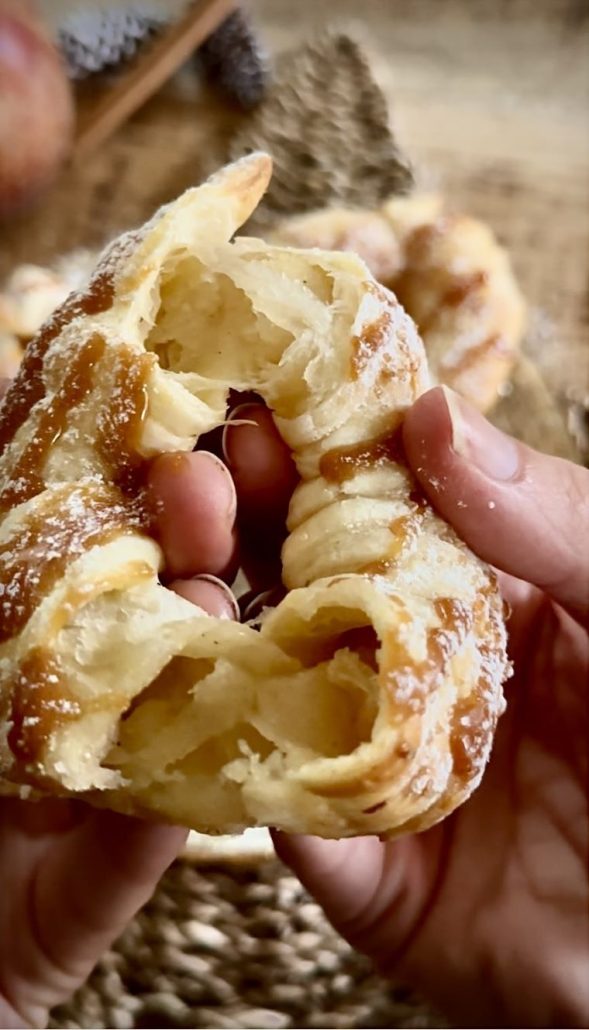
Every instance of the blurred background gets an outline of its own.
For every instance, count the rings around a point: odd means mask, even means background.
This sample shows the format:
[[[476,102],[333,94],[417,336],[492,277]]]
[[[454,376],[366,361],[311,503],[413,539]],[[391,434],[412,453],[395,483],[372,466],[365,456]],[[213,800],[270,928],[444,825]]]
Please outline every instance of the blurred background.
[[[328,204],[370,207],[407,184],[395,174],[395,158],[412,167],[412,189],[440,190],[449,207],[484,220],[507,249],[529,309],[524,351],[532,362],[514,381],[518,403],[498,399],[497,420],[543,449],[585,460],[589,445],[586,417],[589,371],[587,283],[589,279],[589,6],[585,0],[362,0],[298,0],[257,0],[246,6],[223,0],[106,2],[73,0],[0,0],[0,283],[22,263],[50,265],[75,250],[99,247],[117,232],[147,218],[157,206],[199,180],[228,157],[260,145],[271,149],[277,166],[273,211],[282,215]],[[72,110],[47,56],[9,28],[10,17],[28,26],[38,16],[37,28],[56,44],[69,77]],[[325,43],[325,28],[353,41],[366,65],[360,67],[358,54]],[[559,414],[549,413],[548,388]],[[525,427],[514,409],[526,409]]]

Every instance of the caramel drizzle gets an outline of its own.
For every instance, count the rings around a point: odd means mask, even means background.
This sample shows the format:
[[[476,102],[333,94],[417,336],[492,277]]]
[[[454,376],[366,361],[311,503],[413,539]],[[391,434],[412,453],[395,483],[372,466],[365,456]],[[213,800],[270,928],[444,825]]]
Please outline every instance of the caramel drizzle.
[[[487,285],[488,279],[487,273],[483,270],[479,270],[474,272],[454,275],[448,287],[443,295],[439,306],[446,307],[457,307],[464,303],[472,297],[472,295]]]
[[[69,686],[57,656],[46,648],[38,647],[31,650],[8,678],[0,678],[0,695],[8,701],[7,716],[12,725],[7,738],[8,744],[16,760],[27,764],[38,763],[53,734],[65,725],[85,714],[108,711],[121,712],[127,705],[125,694],[101,694],[80,702]],[[56,633],[80,604],[85,604],[104,589],[113,589],[153,578],[154,570],[147,562],[131,563],[93,584],[90,590],[69,590],[51,632]]]
[[[9,541],[0,547],[0,643],[17,637],[42,600],[62,578],[66,567],[94,546],[105,543],[124,532],[146,531],[153,519],[140,494],[146,462],[137,451],[148,402],[147,381],[156,360],[153,355],[137,354],[127,347],[116,352],[113,380],[108,406],[99,417],[97,449],[111,483],[95,480],[82,485],[66,484],[47,493]],[[0,694],[10,701],[8,743],[16,759],[27,764],[36,762],[55,730],[82,715],[81,706],[66,684],[57,657],[45,648],[34,648],[0,686]],[[0,497],[0,513],[42,492],[45,486],[42,473],[50,449],[67,427],[69,412],[83,401],[93,387],[94,368],[105,352],[105,341],[96,334],[75,353],[60,388],[41,412],[34,437],[16,461],[9,483]],[[114,301],[113,275],[99,271],[83,296],[71,296],[28,346],[17,377],[0,408],[0,456],[36,406],[45,396],[43,368],[45,353],[66,325],[78,316],[98,314],[109,309]],[[153,574],[150,567],[137,567],[134,577]],[[68,595],[66,607],[84,599]],[[97,710],[95,703],[84,709]]]
[[[481,756],[491,731],[490,726],[491,704],[484,699],[484,683],[478,683],[475,699],[469,697],[459,701],[454,709],[450,739],[450,747],[453,763],[453,773],[459,779],[468,783],[480,767]]]
[[[464,352],[460,358],[455,363],[443,362],[442,367],[446,381],[452,381],[469,371],[472,367],[482,359],[491,355],[507,358],[512,356],[512,351],[505,339],[498,334],[492,334],[480,343]]]
[[[73,353],[72,360],[61,386],[41,413],[33,437],[17,459],[11,473],[10,481],[0,493],[0,513],[35,496],[43,490],[45,485],[42,473],[47,456],[52,446],[59,438],[67,426],[69,412],[83,401],[92,390],[94,365],[101,359],[105,349],[105,340],[98,335],[94,336]]]
[[[428,333],[444,309],[473,306],[473,300],[487,284],[487,274],[483,271],[476,272],[453,276],[449,284],[428,316],[418,321],[419,329],[422,334]]]
[[[448,221],[447,217],[441,217],[437,221],[420,225],[415,228],[410,234],[407,239],[406,246],[406,263],[410,266],[416,265],[421,266],[424,262],[435,240],[440,238],[448,228]]]
[[[358,472],[377,467],[382,467],[390,463],[405,464],[406,460],[402,436],[402,425],[398,424],[392,431],[367,441],[352,445],[335,448],[323,455],[320,460],[319,470],[321,475],[329,482],[340,484],[353,478]]]
[[[42,648],[34,648],[23,660],[12,677],[10,721],[12,725],[8,734],[8,744],[15,758],[22,763],[28,764],[36,761],[44,745],[56,729],[78,718],[81,713],[80,704],[66,689],[57,657]]]
[[[361,568],[360,572],[369,575],[385,575],[397,565],[404,552],[413,545],[419,536],[423,520],[423,508],[419,505],[413,511],[394,520],[390,526],[392,541],[388,551],[384,558],[371,562]]]
[[[421,662],[415,663],[405,654],[403,663],[386,673],[385,684],[396,705],[405,710],[408,717],[425,710],[427,698],[435,690],[451,659],[459,651],[474,619],[461,602],[447,598],[440,598],[433,603],[440,625],[428,632],[426,648],[426,656]]]
[[[65,326],[81,315],[94,315],[109,310],[113,303],[115,294],[113,276],[103,271],[95,275],[84,295],[71,295],[27,346],[18,374],[8,390],[0,407],[0,457],[17,432],[27,419],[31,410],[45,395],[45,387],[43,379],[43,364],[45,355],[51,344],[59,335]]]
[[[494,678],[490,671],[492,659],[492,650],[488,644],[480,644],[481,669],[474,693],[458,702],[455,706],[451,722],[450,743],[454,775],[465,783],[469,783],[480,770],[482,760],[490,738],[495,730],[499,714],[495,701]],[[474,617],[478,620],[483,618],[486,623],[486,631],[496,639],[500,631],[498,614],[485,609],[491,589],[485,587],[474,605]]]
[[[124,349],[116,354],[117,365],[109,404],[99,419],[97,447],[111,483],[96,481],[81,488],[71,484],[55,489],[40,502],[39,509],[28,518],[15,537],[0,549],[0,641],[10,639],[19,633],[43,598],[54,587],[69,565],[91,547],[105,542],[121,532],[151,530],[153,519],[146,503],[145,493],[141,493],[146,463],[137,450],[147,406],[147,380],[156,358]],[[77,352],[62,386],[42,414],[36,435],[18,460],[12,477],[0,499],[0,512],[44,491],[42,471],[47,453],[67,424],[68,412],[85,397],[92,386],[93,365],[103,353],[105,345],[101,337],[95,337]]]
[[[393,322],[392,312],[387,308],[375,321],[364,327],[360,335],[355,336],[352,340],[351,373],[352,379],[356,380],[360,378],[366,368],[371,362],[375,356],[387,343],[389,339]]]
[[[31,513],[14,537],[0,547],[0,643],[10,640],[21,631],[41,601],[51,590],[63,575],[68,566],[93,546],[106,542],[120,533],[144,529],[150,517],[140,504],[127,503],[117,490],[99,481],[80,486],[64,485],[45,496],[35,512]]]
[[[105,466],[106,478],[117,486],[126,494],[135,494],[142,484],[145,462],[138,450],[142,428],[148,405],[147,380],[157,359],[151,354],[137,353],[126,347],[113,355],[116,366],[109,402],[99,415],[96,448]],[[62,384],[40,415],[33,438],[16,461],[9,481],[0,494],[0,514],[42,492],[45,486],[43,471],[48,454],[68,425],[69,413],[89,395],[93,388],[94,368],[103,356],[106,345],[104,339],[96,334],[76,351]]]
[[[402,432],[402,422],[392,431],[368,441],[353,445],[333,449],[321,457],[319,467],[320,473],[327,481],[339,484],[350,480],[359,472],[374,468],[383,467],[392,463],[406,465],[406,460]],[[417,484],[413,483],[409,493],[409,501],[415,506],[412,510],[394,520],[390,527],[392,538],[390,549],[384,558],[369,563],[361,568],[359,572],[370,575],[384,575],[397,564],[402,553],[406,548],[415,542],[420,532],[424,514],[427,509],[427,502]]]
[[[459,651],[473,624],[473,614],[459,601],[448,598],[439,598],[433,603],[440,625],[430,630],[427,636],[426,657],[420,662],[413,661],[403,646],[399,644],[396,633],[391,635],[391,647],[382,647],[381,669],[380,676],[400,719],[406,721],[424,712],[428,698],[437,688],[442,678],[446,675],[449,662]],[[406,760],[412,755],[403,741],[361,784],[356,780],[321,788],[315,792],[326,797],[343,797],[354,796],[362,792],[376,790],[390,775],[390,768],[401,759]],[[389,662],[395,665],[391,668],[386,668]],[[475,762],[474,751],[470,755]]]
[[[116,351],[114,359],[116,363],[110,403],[98,416],[97,448],[106,467],[106,477],[127,495],[134,495],[143,487],[146,465],[145,460],[139,453],[140,438],[148,406],[147,382],[157,360],[154,354],[139,353],[126,348]]]

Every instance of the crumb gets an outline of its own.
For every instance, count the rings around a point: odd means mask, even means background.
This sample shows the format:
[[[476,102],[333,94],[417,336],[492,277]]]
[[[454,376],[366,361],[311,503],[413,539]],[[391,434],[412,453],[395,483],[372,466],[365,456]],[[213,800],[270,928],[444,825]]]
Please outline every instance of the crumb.
[[[492,500],[490,500],[487,505],[490,510],[495,509],[496,505],[496,503]]]
[[[436,477],[432,475],[426,477],[427,481],[434,491],[438,492],[442,492],[445,488],[444,482],[445,484],[446,477],[443,477],[443,481]]]
[[[457,502],[457,507],[462,509],[467,508],[467,504],[461,499],[460,498]]]

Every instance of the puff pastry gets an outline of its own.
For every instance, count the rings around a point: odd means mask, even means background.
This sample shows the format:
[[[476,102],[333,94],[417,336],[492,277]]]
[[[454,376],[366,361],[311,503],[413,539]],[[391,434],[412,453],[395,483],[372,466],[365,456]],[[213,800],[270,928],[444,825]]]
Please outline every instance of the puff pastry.
[[[502,605],[493,575],[434,513],[418,490],[405,462],[400,432],[403,412],[429,384],[423,348],[413,324],[391,293],[376,283],[355,254],[295,250],[233,235],[256,206],[270,178],[270,158],[255,153],[160,211],[143,230],[125,235],[104,254],[85,292],[71,296],[29,345],[20,371],[0,409],[0,780],[3,790],[82,796],[94,803],[219,833],[263,824],[334,837],[363,833],[387,835],[428,827],[462,802],[480,781],[502,705],[502,683],[508,671]],[[159,452],[189,450],[201,434],[224,422],[229,388],[257,390],[273,411],[277,428],[292,450],[301,479],[292,499],[282,560],[286,598],[255,627],[214,619],[161,585],[162,557],[142,487],[147,461]]]
[[[328,209],[288,219],[277,226],[270,239],[292,246],[350,250],[361,256],[377,279],[392,290],[416,323],[423,339],[432,376],[461,394],[482,411],[488,411],[495,403],[512,370],[524,332],[527,310],[505,250],[500,246],[489,227],[476,219],[446,212],[441,197],[430,193],[391,198],[379,211]]]
[[[67,297],[71,291],[85,284],[96,262],[96,256],[89,251],[76,251],[68,257],[59,261],[55,269],[48,269],[35,265],[27,264],[18,266],[10,276],[0,292],[0,378],[12,378],[16,373],[22,357],[24,345],[34,336],[44,322]]]

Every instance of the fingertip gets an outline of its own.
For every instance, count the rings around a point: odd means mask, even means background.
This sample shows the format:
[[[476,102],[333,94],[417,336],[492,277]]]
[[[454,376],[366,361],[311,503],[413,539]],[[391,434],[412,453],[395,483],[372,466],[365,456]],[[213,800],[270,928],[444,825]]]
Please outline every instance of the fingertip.
[[[177,452],[161,454],[152,461],[148,474],[148,485],[150,489],[163,504],[166,509],[172,510],[178,497],[192,496],[199,490],[211,495],[224,517],[232,522],[235,516],[237,504],[235,485],[228,469],[220,458],[208,451],[196,451],[194,452]]]
[[[311,877],[316,882],[322,881],[336,874],[346,862],[350,854],[367,840],[373,841],[374,838],[328,839],[306,834],[288,833],[273,828],[271,835],[278,857],[296,871],[298,875],[307,880]]]
[[[443,449],[452,446],[453,430],[446,389],[441,386],[436,386],[419,396],[412,406],[406,413],[403,426],[403,440],[408,456],[418,457],[430,453],[432,447]]]
[[[246,403],[233,410],[231,417],[224,428],[222,445],[224,455],[235,481],[239,500],[240,517],[248,519],[252,517],[265,523],[275,523],[285,518],[292,493],[299,478],[289,449],[278,433],[270,410],[258,403]]]
[[[224,571],[232,559],[235,547],[233,532],[237,505],[236,491],[230,472],[219,458],[205,451],[184,453],[164,454],[155,459],[149,470],[148,484],[157,518],[158,533],[165,554],[167,575],[188,578],[201,573],[217,574]]]
[[[238,604],[232,592],[226,584],[216,576],[204,574],[188,580],[182,579],[176,579],[170,585],[170,589],[214,617],[234,621],[239,621],[240,612]]]
[[[446,388],[437,388],[420,397],[405,418],[403,439],[408,463],[431,503],[479,557],[514,577],[539,587],[583,622],[589,605],[589,559],[577,543],[589,535],[589,472],[571,462],[535,451],[498,429],[462,399]]]

